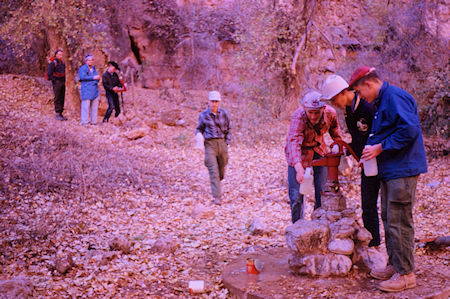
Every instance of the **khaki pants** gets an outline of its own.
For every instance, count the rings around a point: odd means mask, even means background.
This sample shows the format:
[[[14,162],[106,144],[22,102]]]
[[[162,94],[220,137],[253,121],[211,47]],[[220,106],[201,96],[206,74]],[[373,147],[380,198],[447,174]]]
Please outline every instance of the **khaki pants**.
[[[411,273],[414,269],[414,227],[412,211],[415,199],[415,195],[418,176],[400,178],[387,181],[381,181],[381,215],[385,230],[385,236],[387,252],[389,257],[389,264],[392,265],[397,273],[404,275]]]
[[[220,199],[221,197],[221,188],[220,181],[223,180],[225,172],[225,167],[228,162],[228,150],[227,145],[224,139],[210,139],[205,141],[205,157],[204,161],[209,173],[212,193],[213,197]]]

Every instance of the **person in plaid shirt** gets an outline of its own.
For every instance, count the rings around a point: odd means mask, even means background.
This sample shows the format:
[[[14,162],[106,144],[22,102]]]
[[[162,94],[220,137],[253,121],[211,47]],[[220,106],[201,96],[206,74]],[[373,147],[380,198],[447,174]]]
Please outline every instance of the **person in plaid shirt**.
[[[329,152],[324,141],[324,135],[327,131],[335,141],[342,140],[337,115],[335,109],[321,101],[321,94],[312,90],[303,97],[303,107],[298,108],[292,116],[288,135],[285,148],[286,159],[288,164],[288,173],[289,193],[292,221],[294,223],[299,219],[303,219],[304,215],[303,200],[303,195],[299,193],[299,189],[300,185],[303,181],[304,172],[306,167],[310,167],[313,159],[319,159]],[[327,167],[313,167],[314,177],[315,201],[314,209],[321,207],[321,192],[327,180]]]
[[[211,91],[208,96],[209,102],[209,107],[200,114],[196,134],[202,134],[204,138],[205,152],[205,164],[208,169],[210,179],[212,194],[214,198],[213,204],[221,205],[221,186],[220,181],[224,179],[225,167],[228,162],[228,146],[231,141],[231,133],[230,120],[227,112],[225,109],[219,108],[219,103],[221,100],[220,92],[216,91]]]

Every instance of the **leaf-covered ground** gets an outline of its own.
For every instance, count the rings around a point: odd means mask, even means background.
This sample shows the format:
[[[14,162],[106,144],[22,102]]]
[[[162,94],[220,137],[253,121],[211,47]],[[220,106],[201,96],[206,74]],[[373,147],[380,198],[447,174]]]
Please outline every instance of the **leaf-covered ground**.
[[[24,275],[33,283],[33,297],[128,298],[180,298],[189,296],[187,285],[190,280],[205,280],[206,292],[198,297],[225,298],[230,295],[221,282],[221,268],[238,255],[252,247],[266,249],[284,247],[284,229],[290,222],[283,141],[288,128],[288,121],[267,122],[259,116],[256,108],[228,99],[223,103],[232,116],[235,139],[229,151],[230,160],[223,185],[224,197],[222,206],[212,206],[207,171],[203,163],[202,153],[194,149],[191,143],[199,111],[204,109],[206,92],[194,91],[187,93],[135,89],[136,99],[132,103],[130,94],[126,95],[126,115],[109,124],[83,127],[79,123],[79,115],[69,115],[70,121],[60,122],[54,119],[50,83],[38,78],[2,74],[0,90],[0,182],[0,280]],[[429,172],[419,178],[414,214],[417,241],[430,237],[450,235],[449,216],[449,183],[448,156],[429,159]],[[352,175],[342,179],[348,206],[360,207],[358,170],[354,169]],[[427,256],[427,260],[448,271],[449,252],[445,249],[435,253],[418,247],[416,255]],[[160,123],[160,113],[175,108],[180,109],[186,126],[171,127]],[[178,245],[173,254],[151,252],[155,239],[171,236]],[[133,245],[129,254],[110,254],[109,242],[116,236],[126,237]],[[262,236],[252,236],[247,227],[255,217],[263,219],[270,233]],[[56,256],[70,256],[75,264],[67,274],[61,274],[54,269]],[[143,128],[148,132],[145,137],[135,140],[127,139],[128,132]],[[197,203],[204,205],[205,217],[194,216]],[[308,200],[306,215],[311,213],[313,203]],[[361,297],[368,297],[361,285]],[[324,296],[323,290],[318,290],[317,297]],[[345,290],[335,296],[345,296]],[[331,297],[332,289],[325,292]]]

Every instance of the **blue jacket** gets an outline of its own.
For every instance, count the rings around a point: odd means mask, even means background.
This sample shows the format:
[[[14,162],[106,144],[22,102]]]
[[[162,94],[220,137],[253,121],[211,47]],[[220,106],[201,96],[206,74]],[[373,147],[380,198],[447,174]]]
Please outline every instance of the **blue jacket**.
[[[378,167],[380,178],[385,181],[400,178],[412,176],[427,172],[427,166],[425,150],[421,130],[420,122],[415,101],[412,96],[400,88],[390,85],[385,81],[381,87],[375,103],[378,109],[374,116],[372,127],[371,134],[367,142],[370,145],[381,143],[383,151],[377,158]]]
[[[81,83],[81,100],[93,100],[98,97],[98,84],[99,80],[95,80],[93,77],[98,75],[97,71],[93,65],[92,68],[92,73],[89,69],[88,65],[86,64],[82,66],[81,66],[78,72]]]

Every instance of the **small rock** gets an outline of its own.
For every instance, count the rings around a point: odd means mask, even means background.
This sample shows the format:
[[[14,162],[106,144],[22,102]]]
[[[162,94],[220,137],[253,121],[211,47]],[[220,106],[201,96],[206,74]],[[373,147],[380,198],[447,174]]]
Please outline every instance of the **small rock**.
[[[55,268],[60,274],[64,274],[68,272],[73,266],[74,265],[73,260],[71,255],[66,255],[68,256],[60,256],[55,259]]]
[[[369,244],[372,239],[372,235],[371,234],[367,229],[363,227],[359,227],[357,232],[356,235],[356,240],[366,246]]]
[[[32,298],[33,287],[28,279],[24,277],[17,277],[12,279],[4,280],[0,280],[0,298]]]
[[[262,235],[267,234],[269,233],[267,229],[266,225],[259,217],[255,217],[252,221],[249,227],[250,234],[255,235]]]
[[[173,109],[173,110],[166,111],[161,113],[161,121],[166,125],[170,126],[174,126],[179,125],[179,124],[182,120],[183,119],[181,110],[177,109]]]
[[[102,256],[100,261],[100,265],[105,265],[109,263],[111,261],[118,257],[117,252],[105,252]]]
[[[342,213],[342,217],[346,217],[351,218],[356,220],[357,218],[355,209],[351,208],[349,208],[344,210],[340,213]]]
[[[125,137],[130,140],[135,140],[143,137],[147,135],[148,134],[148,130],[145,128],[139,128],[130,131],[125,134]]]
[[[352,226],[345,225],[341,226],[337,225],[334,223],[330,225],[331,233],[331,238],[334,239],[343,239],[347,238],[351,236],[355,233],[355,228]]]
[[[439,186],[440,184],[439,182],[435,181],[431,182],[430,182],[426,184],[426,187],[429,188],[435,188]]]
[[[347,255],[351,255],[353,252],[354,247],[354,243],[352,240],[348,239],[336,239],[331,241],[328,245],[328,249],[332,252],[338,254]]]
[[[314,220],[321,219],[326,216],[326,211],[323,209],[321,208],[317,208],[319,209],[314,210],[311,215],[311,219]]]
[[[131,247],[129,241],[124,237],[120,236],[117,236],[113,238],[109,244],[111,250],[117,250],[122,252],[126,254],[131,252]]]
[[[177,249],[179,246],[175,240],[170,237],[164,237],[156,240],[152,247],[150,251],[154,253],[174,253]]]
[[[213,219],[215,216],[215,214],[213,210],[199,203],[195,205],[193,210],[191,216],[196,219]]]
[[[329,211],[327,212],[326,213],[326,217],[330,222],[334,222],[338,221],[341,217],[341,213],[337,211]]]

